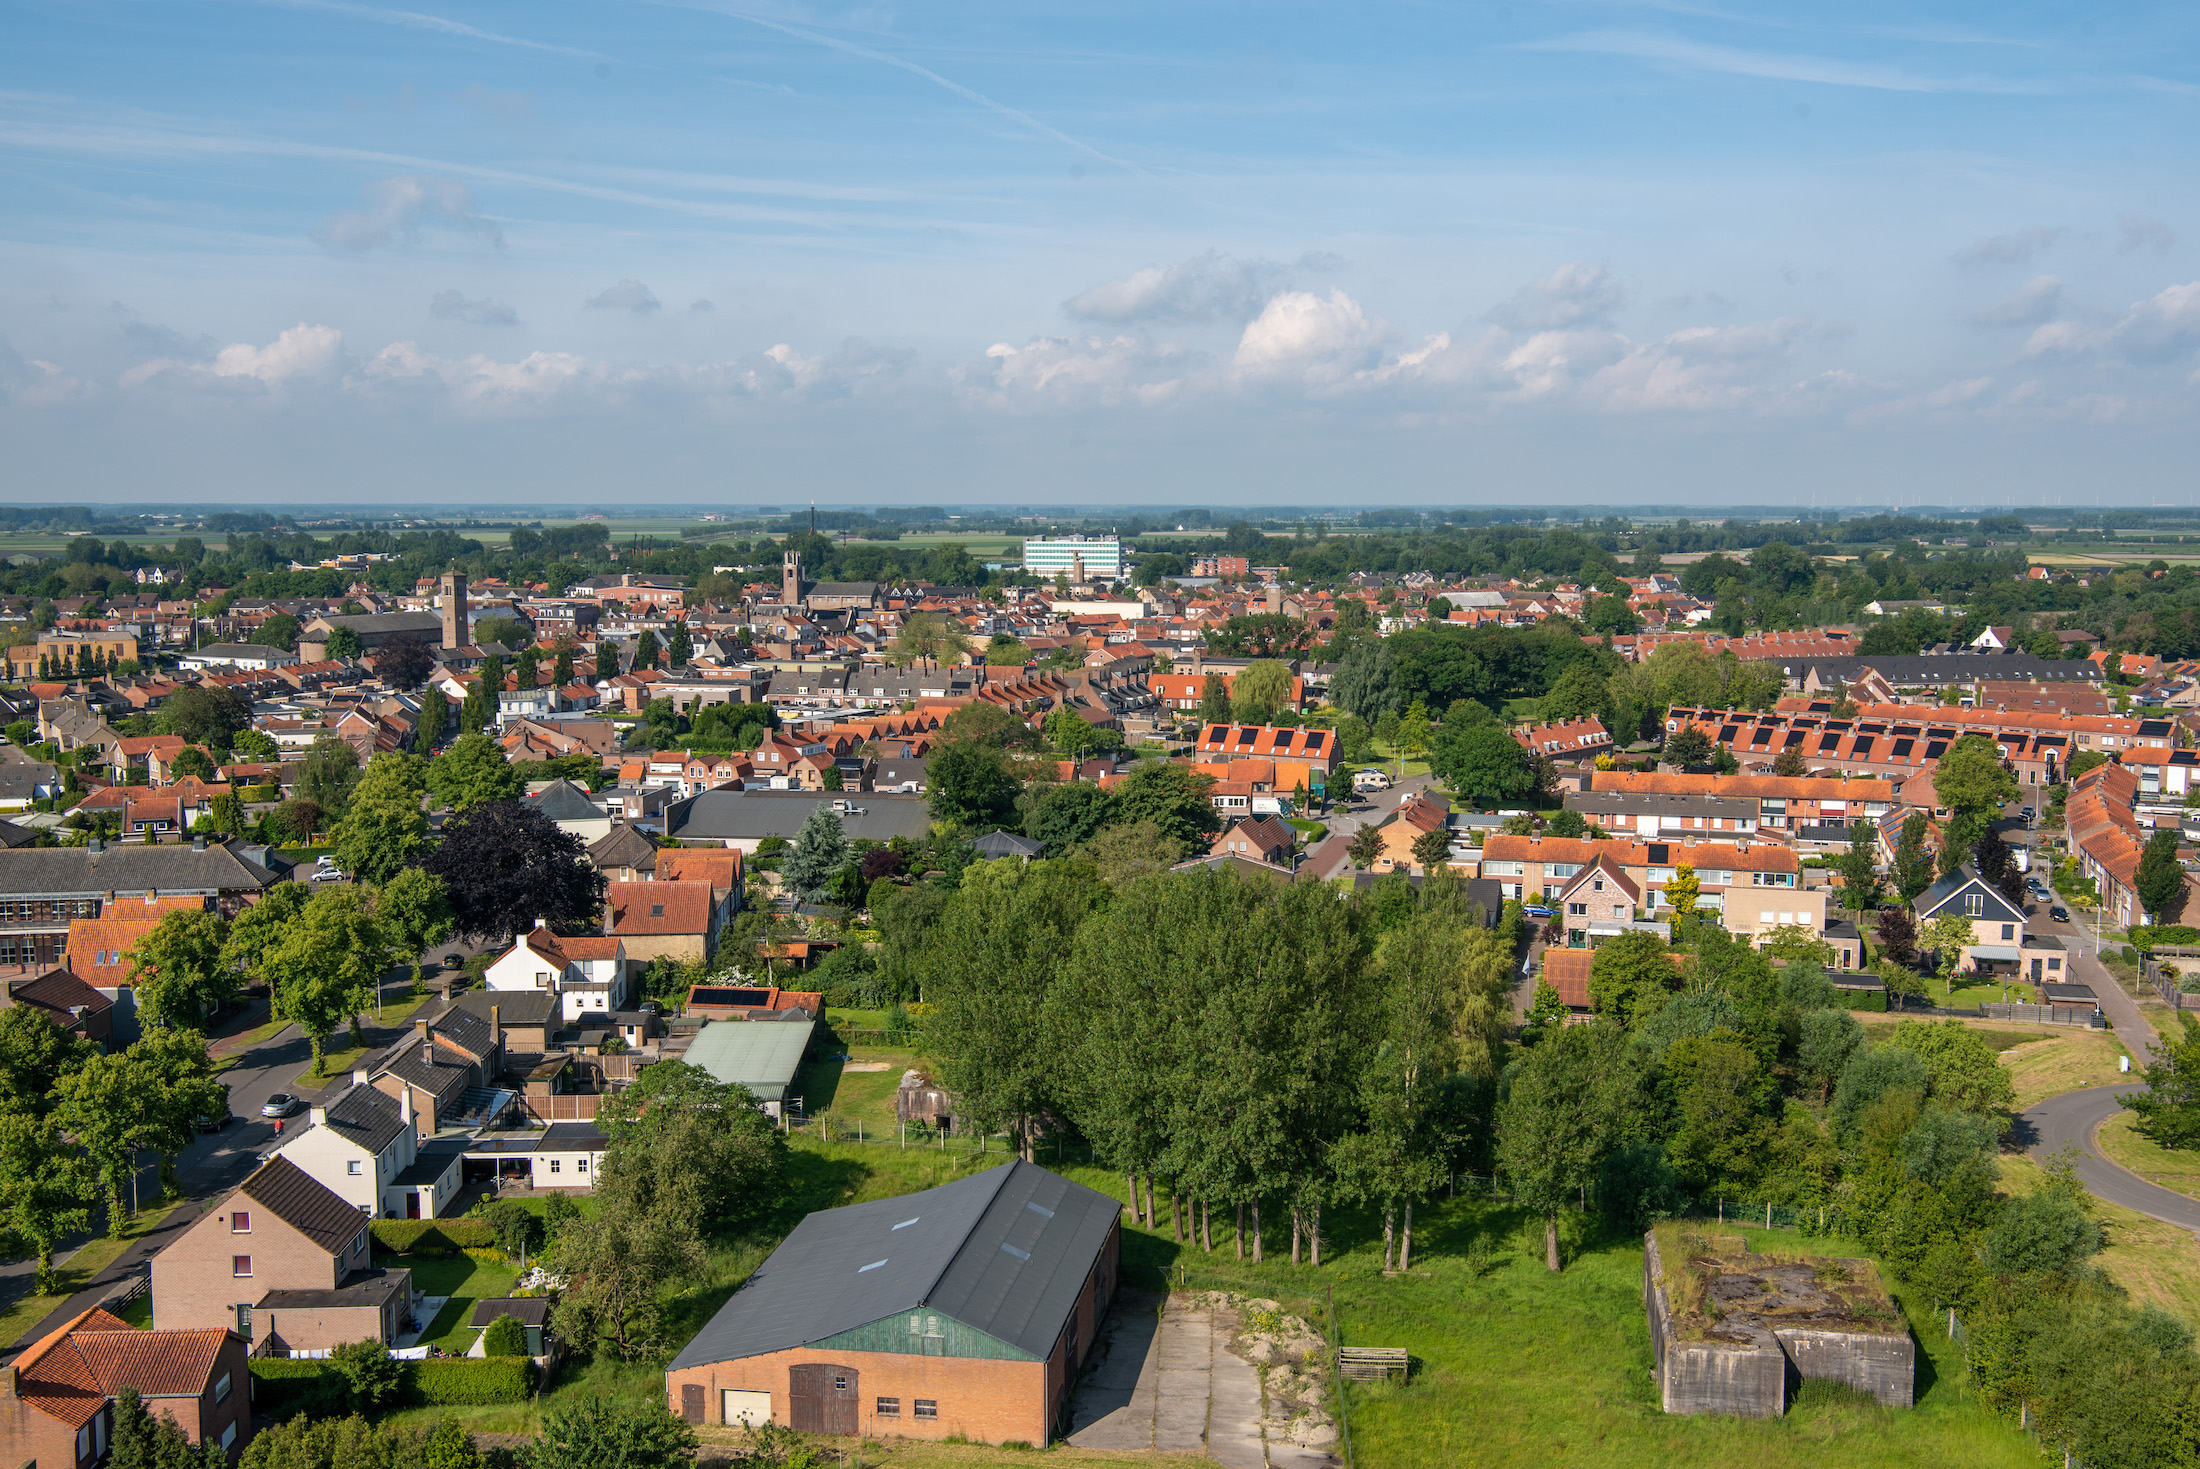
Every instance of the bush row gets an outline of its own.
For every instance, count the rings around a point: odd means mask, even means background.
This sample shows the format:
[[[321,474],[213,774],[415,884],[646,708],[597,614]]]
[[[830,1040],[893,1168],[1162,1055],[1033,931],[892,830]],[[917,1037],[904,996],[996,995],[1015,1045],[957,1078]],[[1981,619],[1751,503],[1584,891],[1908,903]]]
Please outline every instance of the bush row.
[[[442,1358],[402,1363],[401,1386],[394,1406],[476,1406],[526,1402],[534,1388],[533,1362],[523,1358]],[[254,1405],[258,1412],[279,1420],[302,1412],[312,1416],[338,1416],[346,1411],[350,1387],[329,1361],[315,1359],[254,1359],[250,1365],[255,1382]]]
[[[376,1245],[386,1252],[440,1258],[454,1257],[468,1248],[495,1248],[499,1243],[494,1231],[485,1220],[471,1217],[431,1220],[379,1220],[371,1223],[370,1230]]]
[[[2184,925],[2135,926],[2127,931],[2131,946],[2148,953],[2158,946],[2193,946],[2200,943],[2200,928]]]

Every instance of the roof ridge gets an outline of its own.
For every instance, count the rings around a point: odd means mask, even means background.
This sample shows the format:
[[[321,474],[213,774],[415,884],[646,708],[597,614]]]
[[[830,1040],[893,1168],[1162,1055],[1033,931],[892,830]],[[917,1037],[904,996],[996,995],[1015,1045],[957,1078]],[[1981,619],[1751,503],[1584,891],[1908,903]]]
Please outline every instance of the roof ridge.
[[[949,1254],[938,1272],[918,1297],[918,1304],[929,1306],[933,1297],[948,1274],[969,1247],[971,1238],[1011,1176],[1024,1164],[1020,1158],[1010,1158],[1002,1167],[971,1176],[973,1180],[997,1174],[998,1180],[979,1209],[971,1226],[953,1252]]]

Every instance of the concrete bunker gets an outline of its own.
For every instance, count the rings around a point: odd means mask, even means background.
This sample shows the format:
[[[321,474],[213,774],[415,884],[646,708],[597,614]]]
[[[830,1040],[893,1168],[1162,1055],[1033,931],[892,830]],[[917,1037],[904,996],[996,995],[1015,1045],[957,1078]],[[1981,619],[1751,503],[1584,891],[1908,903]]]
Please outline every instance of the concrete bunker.
[[[1655,1227],[1645,1238],[1644,1294],[1662,1406],[1669,1413],[1721,1413],[1756,1417],[1784,1415],[1791,1387],[1808,1378],[1842,1382],[1893,1408],[1913,1403],[1916,1346],[1873,1261],[1850,1258],[1750,1253],[1739,1236],[1713,1234],[1680,1222]]]

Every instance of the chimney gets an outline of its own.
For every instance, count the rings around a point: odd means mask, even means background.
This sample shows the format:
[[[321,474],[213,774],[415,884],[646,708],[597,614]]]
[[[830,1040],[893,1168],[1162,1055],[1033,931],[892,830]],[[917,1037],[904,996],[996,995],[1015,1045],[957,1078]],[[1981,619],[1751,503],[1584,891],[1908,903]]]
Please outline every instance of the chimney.
[[[325,1127],[329,1121],[326,1106],[316,1105],[309,1109],[309,1115],[310,1125],[316,1127]]]
[[[193,834],[192,845],[194,851],[205,851],[207,846],[206,837],[202,834]]]
[[[371,1072],[366,1067],[355,1067],[351,1073],[351,1077],[353,1085],[368,1085],[371,1081]]]
[[[94,854],[102,853],[104,849],[103,839],[97,836],[92,836],[87,843],[87,849]]]
[[[489,1041],[492,1051],[501,1045],[500,1005],[492,1004],[489,1008]]]
[[[409,1126],[413,1120],[413,1108],[410,1085],[403,1085],[399,1095],[401,1121]]]

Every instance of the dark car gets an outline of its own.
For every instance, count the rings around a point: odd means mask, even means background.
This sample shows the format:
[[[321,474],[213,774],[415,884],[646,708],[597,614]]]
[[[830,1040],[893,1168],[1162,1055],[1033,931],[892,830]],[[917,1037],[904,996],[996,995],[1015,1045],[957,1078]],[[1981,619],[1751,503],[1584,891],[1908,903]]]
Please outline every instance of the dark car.
[[[284,1093],[271,1094],[260,1110],[260,1115],[265,1118],[285,1118],[301,1110],[302,1103],[298,1097]]]
[[[2056,923],[2069,923],[2069,915],[2064,907],[2057,905],[2050,908],[2050,916]]]
[[[233,1115],[226,1110],[217,1116],[203,1116],[197,1119],[195,1124],[199,1132],[211,1134],[220,1132],[235,1120]]]

